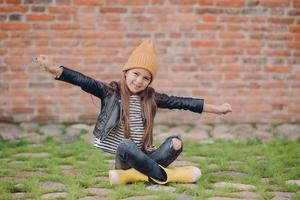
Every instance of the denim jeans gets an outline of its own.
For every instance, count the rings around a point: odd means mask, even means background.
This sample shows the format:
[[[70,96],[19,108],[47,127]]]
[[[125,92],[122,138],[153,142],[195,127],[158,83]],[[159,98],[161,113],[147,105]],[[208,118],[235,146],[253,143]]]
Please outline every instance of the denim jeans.
[[[125,169],[134,168],[144,174],[155,179],[162,181],[166,181],[167,177],[166,173],[160,166],[166,167],[172,163],[179,155],[182,151],[182,140],[181,142],[181,147],[179,150],[175,150],[172,145],[172,139],[175,138],[181,140],[178,136],[170,136],[161,144],[159,148],[150,153],[144,152],[142,149],[138,148],[136,144],[130,139],[124,139],[119,145],[116,153],[116,157],[115,168],[118,169]]]

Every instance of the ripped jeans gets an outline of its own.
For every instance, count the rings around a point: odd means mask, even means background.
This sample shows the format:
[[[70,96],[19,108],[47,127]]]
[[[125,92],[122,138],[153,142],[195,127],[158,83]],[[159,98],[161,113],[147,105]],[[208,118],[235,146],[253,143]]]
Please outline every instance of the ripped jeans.
[[[166,167],[172,163],[179,155],[182,151],[182,142],[180,138],[176,136],[169,136],[159,147],[159,148],[150,153],[145,153],[142,149],[138,148],[136,144],[130,139],[124,139],[119,145],[116,153],[115,164],[115,169],[125,169],[134,168],[144,174],[155,179],[162,181],[166,181],[167,177],[166,173],[160,166]],[[174,149],[172,140],[175,138],[181,141],[181,146],[178,150]]]

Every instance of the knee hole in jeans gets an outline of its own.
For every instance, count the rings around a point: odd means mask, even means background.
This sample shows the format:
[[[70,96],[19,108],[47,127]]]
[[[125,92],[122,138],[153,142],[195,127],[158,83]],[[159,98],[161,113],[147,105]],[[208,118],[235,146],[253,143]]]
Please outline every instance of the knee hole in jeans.
[[[182,146],[182,144],[181,140],[177,138],[173,138],[172,140],[171,147],[172,147],[176,150],[180,150]]]

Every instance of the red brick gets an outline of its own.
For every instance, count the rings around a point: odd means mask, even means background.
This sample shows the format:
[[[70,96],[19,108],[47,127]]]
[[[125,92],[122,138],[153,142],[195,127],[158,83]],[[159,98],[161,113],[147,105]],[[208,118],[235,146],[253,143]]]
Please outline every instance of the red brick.
[[[229,0],[216,0],[216,5],[224,7],[243,7],[245,4],[245,0],[233,0],[235,1]]]
[[[223,72],[223,71],[227,72],[226,71],[238,72],[243,71],[244,67],[239,65],[231,65],[227,66],[222,66],[218,69]]]
[[[152,0],[152,4],[155,4],[153,5],[158,4],[164,4],[165,0]]]
[[[58,41],[53,41],[51,42],[51,46],[58,47],[73,47],[78,45],[78,41],[74,40],[60,40]]]
[[[74,2],[73,0],[74,4],[85,5],[99,5],[103,4],[102,0],[74,0]]]
[[[264,17],[250,16],[249,19],[250,22],[260,23],[264,23],[267,22],[267,19]]]
[[[24,6],[8,5],[8,6],[6,5],[4,6],[0,6],[0,14],[1,12],[6,13],[19,13],[19,12],[23,13],[27,11],[28,11],[28,6]]]
[[[148,23],[144,24],[144,27],[145,31],[154,31],[158,30],[158,25],[154,23]]]
[[[39,47],[35,47],[37,48],[30,48],[24,49],[24,52],[29,55],[36,55],[43,54],[48,55],[55,54],[57,51],[57,49],[45,48]],[[31,58],[30,58],[31,60],[33,59]]]
[[[290,26],[289,29],[290,32],[298,32],[296,33],[300,32],[300,26]]]
[[[288,107],[289,112],[294,113],[299,113],[300,111],[300,104],[298,103],[294,104],[289,104]]]
[[[213,5],[214,4],[214,0],[198,0],[198,3],[201,5]]]
[[[124,24],[120,23],[112,23],[108,24],[104,24],[103,27],[104,30],[109,30],[120,31],[124,31],[126,28]]]
[[[205,24],[200,24],[196,25],[197,30],[203,31],[208,30],[223,30],[224,28],[224,26],[219,24],[217,24],[211,23],[213,24],[207,23],[203,23]]]
[[[99,45],[97,46],[104,47],[126,47],[127,45],[127,43],[122,41],[103,41],[96,43]]]
[[[300,42],[297,42],[293,43],[288,43],[288,48],[295,49],[300,49]]]
[[[176,14],[178,15],[169,15],[168,17],[171,22],[173,21],[174,22],[196,22],[198,18],[198,16],[196,15],[180,15]]]
[[[253,40],[251,41],[252,40],[245,42],[244,41],[239,43],[240,47],[249,48],[260,48],[264,46],[264,42],[262,41],[255,41]]]
[[[174,66],[173,68],[172,66],[172,71],[177,72],[193,72],[197,70],[197,67],[195,66]]]
[[[58,15],[57,18],[57,20],[62,21],[72,21],[72,16],[71,15],[63,14],[62,15]]]
[[[0,55],[4,55],[7,54],[7,50],[5,49],[0,49]]]
[[[28,30],[30,28],[29,24],[25,23],[2,23],[4,24],[0,24],[0,28],[3,30]]]
[[[18,79],[16,80],[28,80],[30,77],[30,75],[22,73],[8,73],[10,74],[5,74],[3,75],[3,79],[10,80],[10,81]]]
[[[248,17],[241,16],[231,15],[224,15],[226,16],[221,16],[223,17],[219,20],[222,22],[237,23],[246,22],[248,21]]]
[[[271,112],[272,110],[272,106],[268,104],[260,103],[256,103],[258,104],[246,104],[245,107],[245,111],[247,112],[251,112],[249,113],[253,112],[255,113],[266,112]]]
[[[276,89],[274,88],[279,89],[285,89],[289,86],[285,83],[287,82],[281,81],[265,81],[262,85],[263,88],[270,89]]]
[[[194,9],[193,8],[192,6],[183,6],[181,7],[180,7],[176,10],[180,13],[184,13],[184,14],[188,13],[192,13]]]
[[[223,63],[235,63],[239,60],[237,58],[231,57],[226,57],[224,58],[223,59]]]
[[[11,71],[16,71],[20,72],[20,71],[24,72],[26,69],[24,65],[13,65],[11,66],[10,67]]]
[[[5,63],[10,64],[27,64],[32,62],[32,58],[26,57],[6,57],[4,60]]]
[[[9,86],[9,84],[7,83],[0,83],[0,88],[2,91],[7,90],[8,90]],[[1,104],[0,103],[0,105],[1,105]]]
[[[300,0],[294,0],[291,2],[293,2],[292,6],[293,4],[293,7],[297,7],[300,8]]]
[[[134,7],[131,9],[131,13],[134,14],[140,14],[145,13],[146,9],[143,7]]]
[[[0,39],[7,38],[7,33],[3,32],[0,32]]]
[[[288,40],[292,40],[293,38],[293,36],[292,35],[284,34],[269,34],[267,37],[267,39],[272,40],[284,40],[284,41]]]
[[[17,47],[15,46],[19,47],[17,46],[22,47],[22,46],[25,47],[31,45],[31,41],[29,40],[19,39],[16,39],[12,40],[3,42],[3,45],[7,47]]]
[[[54,20],[54,16],[53,15],[43,14],[28,14],[26,17],[27,20],[32,21],[50,21]]]
[[[272,23],[281,24],[293,24],[295,20],[294,18],[269,18],[268,21]]]
[[[122,17],[122,16],[115,14],[106,14],[104,17],[106,21],[118,22],[121,21]]]
[[[20,4],[21,2],[21,0],[6,0],[4,1],[8,4]]]
[[[261,6],[272,7],[276,7],[289,6],[289,0],[261,0]]]
[[[95,119],[97,116],[97,114],[81,114],[83,115],[79,115],[78,119],[81,120],[91,120],[91,121]]]
[[[277,57],[277,56],[280,57],[287,57],[291,56],[291,52],[287,50],[271,50],[267,51],[264,51],[264,54],[268,56],[272,56]]]
[[[219,34],[221,39],[241,39],[245,37],[243,33],[239,32],[222,32]]]
[[[13,117],[12,116],[8,116],[4,113],[1,113],[0,116],[0,121],[3,122],[12,122],[13,121]]]
[[[151,7],[147,9],[147,12],[153,14],[160,14],[162,13],[167,14],[171,14],[175,12],[173,8],[171,7],[167,7],[163,6],[165,7]]]
[[[243,50],[237,49],[224,49],[220,50],[217,50],[216,53],[218,55],[241,55],[243,54]]]
[[[58,24],[53,24],[51,25],[51,29],[62,30],[73,30],[80,29],[80,25],[77,23],[56,23]]]
[[[125,13],[127,12],[127,8],[121,7],[102,7],[98,10],[102,13]]]
[[[121,4],[130,5],[145,5],[149,4],[150,0],[121,0],[120,2]]]
[[[219,42],[212,40],[210,41],[192,41],[191,43],[192,47],[215,47],[219,46]]]
[[[42,46],[48,46],[49,45],[49,41],[45,40],[35,40],[35,45],[39,47]]]
[[[57,6],[53,7],[50,7],[48,8],[50,13],[56,13],[69,14],[73,14],[77,13],[77,7],[71,6]]]
[[[300,13],[300,9],[296,9],[294,10],[290,10],[288,13],[289,16],[298,16]],[[297,19],[297,23],[299,24],[299,19]]]
[[[298,34],[294,34],[294,39],[296,42],[300,42],[300,33]],[[1,39],[1,35],[0,37]],[[0,32],[0,34],[1,34],[1,33]]]
[[[293,116],[289,114],[281,113],[283,114],[271,114],[271,118],[268,120],[274,122],[274,123],[277,122],[279,123],[283,121],[289,121],[293,122],[292,121]]]
[[[76,50],[74,51],[74,55],[99,55],[103,54],[103,51],[99,49],[93,49],[95,50],[89,49],[90,50],[86,49],[88,50],[81,49],[83,50]]]
[[[265,72],[282,73],[288,73],[290,70],[290,66],[265,66],[264,69]]]
[[[16,90],[8,92],[5,96],[9,97],[10,98],[17,99],[17,97],[21,97],[23,98],[30,97],[32,96],[32,92],[30,92],[22,90]],[[14,104],[17,105],[19,104]]]
[[[26,114],[30,114],[34,112],[34,109],[33,108],[23,107],[13,107],[12,109],[12,113],[15,113],[20,114],[21,113]]]
[[[45,122],[54,121],[58,119],[58,116],[44,114],[45,113],[38,115],[32,115],[32,118],[31,116],[30,120],[37,121],[43,121]]]
[[[228,73],[224,74],[225,81],[226,80],[236,79],[240,77],[240,75],[236,73]]]
[[[196,3],[196,0],[170,0],[170,3],[175,4],[192,4]]]
[[[203,15],[202,18],[204,22],[216,22],[218,18],[217,16],[211,15]]]

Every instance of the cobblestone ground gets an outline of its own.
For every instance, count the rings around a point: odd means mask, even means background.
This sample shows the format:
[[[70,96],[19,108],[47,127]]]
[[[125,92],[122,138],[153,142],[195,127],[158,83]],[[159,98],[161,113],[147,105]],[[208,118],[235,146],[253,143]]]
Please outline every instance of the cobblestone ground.
[[[271,125],[267,124],[245,124],[231,125],[219,124],[214,126],[204,125],[200,126],[186,125],[179,126],[157,125],[154,130],[156,139],[162,140],[171,135],[179,135],[184,139],[196,140],[203,143],[212,143],[216,140],[240,140],[259,139],[266,142],[272,141],[274,139],[279,139],[296,140],[300,139],[300,125],[290,124]],[[92,143],[93,139],[91,132],[92,132],[94,125],[80,124],[64,125],[66,124],[47,124],[25,123],[18,124],[0,123],[0,137],[6,140],[14,141],[23,138],[30,142],[32,146],[36,145],[51,136],[61,141],[70,142],[80,139],[84,139]],[[239,192],[231,193],[231,198],[219,196],[210,197],[209,200],[257,199],[264,199],[257,193],[253,192],[256,186],[236,183],[231,183],[229,178],[223,181],[217,182],[212,186],[215,188],[233,188]],[[39,187],[53,192],[45,193],[40,199],[64,199],[67,195],[65,184],[53,181],[44,181],[39,184]],[[113,189],[92,187],[85,190],[89,195],[79,199],[81,200],[106,199],[109,194],[113,192]],[[32,176],[42,176],[46,174],[36,169],[36,171],[24,171],[11,177],[0,177],[0,182],[4,179],[16,180]],[[276,186],[274,186],[274,190],[270,191],[273,200],[283,200],[292,199],[295,195],[295,193],[276,190]],[[213,176],[228,177],[233,177],[235,178],[248,176],[247,174],[233,171],[220,171],[212,173]],[[186,161],[183,155],[179,160],[172,164],[173,166],[196,165],[197,161],[208,158],[195,156],[190,161]],[[146,189],[156,191],[164,191],[168,193],[176,192],[176,188],[171,186],[149,185]],[[81,172],[68,165],[60,165],[61,169],[67,174],[71,176],[75,176]],[[47,158],[48,153],[43,152],[37,153],[20,153],[15,156],[25,156],[41,158]],[[154,191],[153,195],[137,196],[126,198],[126,200],[148,200],[157,198]],[[16,192],[12,195],[17,199],[29,199],[27,193],[20,192]],[[181,200],[192,199],[196,197],[179,192],[177,196]],[[288,184],[293,184],[300,185],[300,178],[297,180],[289,180],[285,182]],[[197,188],[197,184],[183,184],[182,187]],[[22,162],[23,161],[9,159],[7,162],[14,163]],[[114,160],[106,160],[109,164],[113,165]],[[230,163],[233,165],[239,165],[238,161]],[[22,184],[14,186],[17,188],[23,188]],[[210,165],[209,168],[213,168],[218,167],[215,165]],[[108,177],[101,177],[102,180]]]

